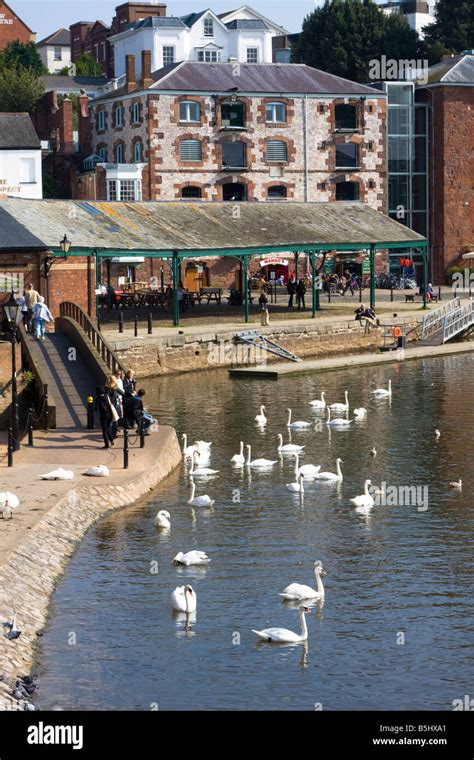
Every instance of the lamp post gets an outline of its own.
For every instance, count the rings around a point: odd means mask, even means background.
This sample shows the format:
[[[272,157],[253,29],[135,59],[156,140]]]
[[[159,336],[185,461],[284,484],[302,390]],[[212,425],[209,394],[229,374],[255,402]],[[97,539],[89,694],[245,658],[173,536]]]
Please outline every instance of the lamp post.
[[[14,452],[20,450],[19,433],[19,415],[17,390],[16,357],[17,330],[22,318],[22,313],[12,291],[9,301],[4,304],[5,314],[9,324],[12,335],[11,341],[12,345],[12,395],[11,412],[12,448]]]
[[[65,254],[69,253],[71,246],[71,241],[69,241],[66,234],[65,233],[63,238],[60,242],[60,246],[63,253]]]

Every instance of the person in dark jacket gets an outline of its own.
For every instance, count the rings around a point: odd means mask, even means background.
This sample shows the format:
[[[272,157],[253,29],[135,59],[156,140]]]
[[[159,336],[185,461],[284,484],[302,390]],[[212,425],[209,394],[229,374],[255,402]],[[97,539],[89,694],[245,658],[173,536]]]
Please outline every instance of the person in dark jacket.
[[[129,391],[133,394],[136,394],[136,382],[134,378],[135,374],[132,370],[127,370],[125,378],[123,384],[125,392]]]
[[[305,299],[304,299],[306,291],[306,287],[304,283],[303,279],[300,279],[296,287],[296,297],[298,309],[302,308],[305,309]]]
[[[96,386],[96,396],[94,405],[94,409],[99,412],[99,418],[103,436],[104,444],[103,448],[108,449],[114,445],[113,438],[113,420],[110,399],[104,388],[101,386]]]
[[[288,309],[289,308],[293,308],[293,300],[296,290],[296,280],[294,274],[292,274],[287,284],[287,291],[289,295]]]

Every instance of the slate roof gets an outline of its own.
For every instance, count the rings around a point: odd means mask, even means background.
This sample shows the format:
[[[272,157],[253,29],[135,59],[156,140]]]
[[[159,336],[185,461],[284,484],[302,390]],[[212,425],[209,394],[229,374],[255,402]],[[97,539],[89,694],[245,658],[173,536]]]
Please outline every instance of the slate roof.
[[[45,45],[64,46],[70,46],[71,42],[70,35],[70,31],[64,28],[60,28],[55,32],[50,35],[37,43],[36,42],[36,47]]]
[[[126,25],[120,33],[127,31],[134,31],[145,28],[186,28],[186,25],[179,17],[149,17],[136,22],[132,22]]]
[[[447,58],[429,68],[428,77],[428,84],[470,84],[474,85],[474,53],[470,52]]]
[[[191,27],[206,13],[208,12],[208,8],[200,12],[192,13],[180,17],[183,22],[186,26]]]
[[[268,27],[263,21],[256,19],[237,19],[232,21],[225,24],[226,27],[230,30],[236,29],[241,30],[251,30],[268,29]]]
[[[30,117],[28,113],[0,113],[0,150],[37,149],[41,149],[41,143],[39,139]]]
[[[45,250],[45,244],[34,235],[13,217],[7,213],[4,209],[0,208],[0,240],[4,240],[0,245],[0,249],[7,250],[17,250],[28,249]]]
[[[94,88],[99,89],[105,86],[105,84],[109,81],[107,77],[103,76],[95,77],[79,76],[71,77],[59,75],[48,75],[40,77],[40,79],[45,89],[46,90],[67,90],[69,91],[82,88],[86,88],[90,89]]]
[[[8,199],[0,202],[0,207],[29,232],[39,237],[48,248],[59,249],[59,242],[66,233],[72,244],[72,250],[95,249],[122,251],[155,251],[167,254],[174,250],[194,252],[211,250],[217,255],[233,248],[269,250],[276,246],[303,247],[328,244],[335,248],[341,243],[350,243],[363,249],[372,243],[405,243],[415,245],[426,240],[405,226],[361,203],[296,203],[248,202],[239,203],[240,216],[236,219],[232,214],[232,204],[223,202],[159,202],[123,203],[46,200]],[[10,247],[14,241],[7,230],[0,235],[0,249]]]

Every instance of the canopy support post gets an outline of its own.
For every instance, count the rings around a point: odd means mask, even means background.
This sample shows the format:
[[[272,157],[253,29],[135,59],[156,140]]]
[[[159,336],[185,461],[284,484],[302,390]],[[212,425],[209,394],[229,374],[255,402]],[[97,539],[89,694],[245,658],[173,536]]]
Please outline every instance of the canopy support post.
[[[178,251],[173,251],[172,266],[173,292],[173,325],[177,327],[179,326],[179,308],[178,291],[179,279],[178,281],[179,266]]]
[[[245,312],[245,322],[248,323],[249,321],[249,296],[248,287],[249,283],[248,276],[248,256],[243,256],[243,276],[244,274],[243,281],[244,298]]]
[[[370,305],[371,309],[375,309],[375,248],[375,244],[371,244],[369,257],[370,259]]]
[[[316,276],[315,259],[315,253],[311,251],[310,255],[310,259],[312,276],[312,318],[316,318],[316,312],[318,307],[317,300]]]
[[[425,247],[422,251],[423,263],[423,309],[427,309],[427,298],[428,276],[428,270],[427,251]]]

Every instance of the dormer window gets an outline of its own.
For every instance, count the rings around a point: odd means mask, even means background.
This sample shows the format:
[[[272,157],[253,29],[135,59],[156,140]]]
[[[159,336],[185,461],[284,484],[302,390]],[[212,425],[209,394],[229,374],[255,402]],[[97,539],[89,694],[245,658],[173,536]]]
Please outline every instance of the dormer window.
[[[208,18],[204,19],[204,25],[203,29],[204,37],[214,37],[214,23],[212,18]]]

